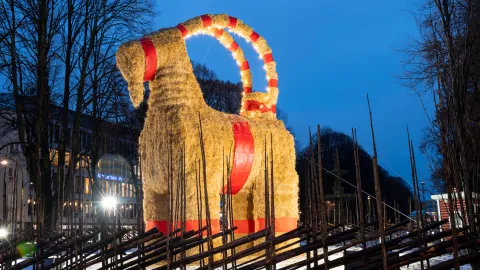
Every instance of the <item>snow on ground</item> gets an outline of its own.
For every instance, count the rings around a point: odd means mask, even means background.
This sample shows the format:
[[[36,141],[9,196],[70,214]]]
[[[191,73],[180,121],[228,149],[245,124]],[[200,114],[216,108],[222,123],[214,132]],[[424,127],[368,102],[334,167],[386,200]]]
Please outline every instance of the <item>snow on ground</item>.
[[[277,264],[277,268],[279,268],[302,261],[306,259],[306,255],[302,255],[295,257]],[[430,258],[430,265],[432,266],[442,262],[453,258],[452,254],[448,254],[437,257]],[[399,269],[406,270],[414,270],[421,269],[419,262],[408,265],[402,267]],[[333,260],[338,258],[343,257],[343,252],[339,252],[330,256],[329,255],[329,260]],[[87,268],[87,270],[95,270],[100,268],[102,264],[97,264]],[[193,270],[198,268],[198,265],[191,265],[187,266],[187,270]],[[336,245],[332,246],[329,246],[329,251],[331,251],[341,247],[341,245]],[[470,265],[465,265],[460,267],[461,270],[471,270]],[[349,248],[348,251],[353,251],[360,250],[360,246],[354,246],[356,247]],[[332,268],[332,270],[340,270],[344,269],[343,265],[335,268]],[[318,252],[319,255],[323,254],[323,249],[319,249]],[[126,254],[130,254],[134,250],[129,250]],[[323,259],[319,261],[319,264],[323,263]],[[408,254],[409,253],[402,253],[401,256]],[[150,267],[146,269],[152,269],[156,267]],[[306,266],[299,269],[306,269]],[[31,267],[24,269],[33,269]],[[16,262],[23,261],[21,259]],[[216,269],[222,269],[221,267]]]
[[[433,266],[440,263],[448,260],[453,259],[453,255],[449,254],[448,254],[437,257],[434,257],[430,259],[430,266]],[[405,270],[414,270],[421,269],[421,265],[420,262],[415,262],[417,263],[411,264],[408,266],[401,267],[400,269]],[[464,265],[459,267],[462,270],[470,270],[472,269],[470,265]],[[426,262],[424,262],[425,267],[426,269]]]

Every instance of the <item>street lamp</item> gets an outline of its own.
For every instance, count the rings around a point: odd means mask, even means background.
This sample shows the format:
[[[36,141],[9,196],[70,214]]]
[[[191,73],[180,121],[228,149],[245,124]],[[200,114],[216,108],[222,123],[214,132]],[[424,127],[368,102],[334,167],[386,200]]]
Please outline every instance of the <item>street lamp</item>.
[[[371,201],[370,203],[371,197],[369,196],[367,197],[368,205],[368,222],[369,222],[373,221],[371,219],[372,214],[371,209]]]
[[[114,209],[116,207],[117,203],[117,199],[115,197],[111,196],[107,196],[103,198],[101,202],[102,206],[105,210],[112,209]]]
[[[23,232],[23,209],[24,191],[24,187],[28,184],[33,185],[33,183],[29,181],[28,181],[25,183],[23,183],[23,168],[22,171],[22,180],[21,197],[20,214],[20,232]]]
[[[3,195],[4,209],[4,218],[6,223],[6,216],[8,215],[8,211],[6,209],[7,202],[6,199],[6,173],[7,165],[9,164],[9,160],[15,162],[15,171],[13,181],[13,188],[12,193],[13,191],[12,202],[12,214],[11,218],[13,231],[15,234],[17,223],[17,209],[18,205],[17,198],[17,176],[17,170],[19,166],[22,174],[22,191],[21,206],[21,210],[20,214],[22,217],[23,203],[23,189],[25,185],[23,185],[24,174],[23,173],[23,168],[19,164],[17,160],[9,157],[5,157],[0,163],[2,165],[5,167],[4,174],[4,191]],[[21,222],[21,231],[24,224],[22,224],[23,220],[21,216],[20,224]]]
[[[8,216],[7,209],[7,198],[6,191],[7,187],[6,178],[6,174],[8,162],[7,158],[6,158],[1,161],[0,162],[1,165],[4,166],[3,186],[3,207],[2,211],[3,213],[3,217],[2,215],[4,225],[6,224],[7,220],[7,214]]]
[[[1,238],[5,239],[8,235],[8,230],[5,228],[0,228],[0,238]]]
[[[423,180],[421,183],[422,188],[422,192],[423,198],[422,199],[424,203],[425,201],[425,196],[424,187],[425,183]]]
[[[101,204],[105,211],[105,215],[107,210],[112,210],[113,212],[113,229],[112,227],[113,235],[113,241],[115,258],[113,259],[112,257],[112,260],[116,262],[117,260],[117,254],[115,234],[116,228],[116,222],[115,211],[117,203],[118,202],[116,197],[112,196],[107,196],[102,199]],[[107,227],[108,229],[108,224]]]

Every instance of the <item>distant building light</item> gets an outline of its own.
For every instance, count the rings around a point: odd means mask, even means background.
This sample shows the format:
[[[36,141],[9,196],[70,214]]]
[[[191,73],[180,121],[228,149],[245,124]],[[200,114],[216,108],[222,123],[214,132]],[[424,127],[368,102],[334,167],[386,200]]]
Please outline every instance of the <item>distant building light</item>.
[[[98,173],[97,176],[99,178],[107,180],[119,181],[123,181],[123,178],[119,176],[104,174]]]

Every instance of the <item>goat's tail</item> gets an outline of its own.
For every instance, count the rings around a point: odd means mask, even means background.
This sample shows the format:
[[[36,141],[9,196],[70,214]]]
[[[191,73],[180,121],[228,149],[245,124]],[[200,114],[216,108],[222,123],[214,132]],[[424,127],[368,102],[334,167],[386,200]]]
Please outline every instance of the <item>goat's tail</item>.
[[[265,113],[276,113],[276,106],[278,95],[278,76],[276,70],[276,63],[273,58],[271,49],[264,38],[257,33],[249,26],[238,19],[224,14],[214,15],[210,14],[195,17],[180,24],[176,27],[181,33],[184,38],[199,34],[207,34],[215,36],[223,46],[230,50],[239,67],[244,90],[243,94],[241,114],[245,116],[252,117]],[[268,84],[266,93],[262,92],[252,92],[252,79],[249,64],[245,58],[242,50],[230,35],[223,29],[227,29],[245,39],[247,42],[252,43],[254,49],[263,61]]]

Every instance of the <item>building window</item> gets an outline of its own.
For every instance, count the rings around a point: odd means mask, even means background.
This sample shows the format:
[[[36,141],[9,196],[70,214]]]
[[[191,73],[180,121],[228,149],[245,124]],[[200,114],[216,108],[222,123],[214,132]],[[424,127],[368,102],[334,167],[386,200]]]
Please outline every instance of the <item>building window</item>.
[[[32,196],[30,195],[29,194],[28,199],[27,203],[28,201],[27,212],[28,216],[31,216],[32,214]]]
[[[80,193],[81,191],[81,180],[80,176],[75,176],[75,189],[76,193]]]
[[[90,189],[90,178],[86,177],[85,180],[85,194],[90,194],[91,190]]]
[[[54,142],[57,143],[59,142],[60,134],[60,126],[58,125],[54,125]]]
[[[455,212],[455,223],[457,228],[462,228],[463,226],[463,220],[461,215],[457,212]],[[452,224],[451,222],[451,219],[449,216],[449,219],[450,229]]]
[[[37,199],[33,198],[33,215],[37,215],[37,210],[38,204],[37,206],[36,200]]]
[[[79,204],[78,200],[75,200],[74,205],[74,210],[75,216],[78,216],[79,208],[80,205]]]
[[[90,213],[89,212],[89,208],[90,204],[88,199],[87,201],[86,199],[85,210],[86,217],[89,217]]]
[[[122,192],[121,196],[123,197],[127,197],[128,191],[128,189],[127,184],[123,183],[121,184],[122,188]]]
[[[136,198],[135,197],[134,187],[133,184],[129,184],[130,193],[130,197],[132,198]]]

